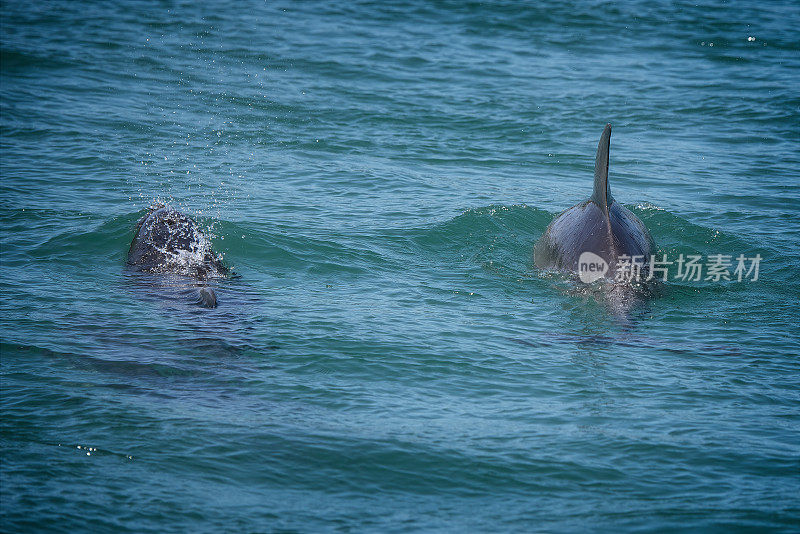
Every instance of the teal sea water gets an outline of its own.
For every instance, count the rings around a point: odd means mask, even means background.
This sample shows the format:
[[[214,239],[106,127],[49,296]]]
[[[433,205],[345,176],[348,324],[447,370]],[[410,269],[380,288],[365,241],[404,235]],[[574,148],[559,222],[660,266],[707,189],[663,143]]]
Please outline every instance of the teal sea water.
[[[2,2],[0,49],[0,530],[78,532],[439,532],[790,531],[800,526],[800,37],[800,8],[796,2],[649,1],[493,2],[402,0],[393,2]],[[663,255],[761,255],[758,280],[670,280],[625,322],[569,280],[533,267],[532,246],[556,214],[590,195],[596,143],[607,121],[613,124],[610,179],[613,195],[645,221]],[[219,307],[198,308],[165,282],[127,273],[124,262],[137,220],[158,200],[195,216],[238,276],[214,281]]]

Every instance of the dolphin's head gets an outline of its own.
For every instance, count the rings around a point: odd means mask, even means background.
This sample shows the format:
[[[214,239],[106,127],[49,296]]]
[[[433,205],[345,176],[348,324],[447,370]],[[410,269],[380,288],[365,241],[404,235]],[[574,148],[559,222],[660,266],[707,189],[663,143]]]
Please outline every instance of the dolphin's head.
[[[137,226],[137,233],[129,249],[128,264],[140,271],[172,273],[191,276],[202,279],[225,276],[230,272],[222,262],[221,257],[213,251],[209,239],[192,218],[172,208],[165,206],[156,206],[150,210],[148,214],[140,220]]]

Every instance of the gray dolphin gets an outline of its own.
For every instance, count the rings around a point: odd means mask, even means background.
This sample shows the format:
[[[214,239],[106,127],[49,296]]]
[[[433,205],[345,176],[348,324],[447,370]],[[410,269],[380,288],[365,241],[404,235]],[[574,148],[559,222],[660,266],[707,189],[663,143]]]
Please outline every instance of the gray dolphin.
[[[649,232],[640,219],[611,196],[608,177],[611,125],[607,124],[600,139],[596,156],[593,194],[589,199],[563,212],[553,220],[534,247],[534,263],[538,268],[577,271],[585,267],[578,262],[581,255],[588,252],[600,257],[608,267],[598,277],[614,278],[622,255],[635,259],[629,260],[646,267],[655,251],[655,244]]]
[[[137,223],[136,233],[128,252],[127,264],[130,269],[141,272],[171,274],[193,278],[196,282],[192,285],[196,291],[199,304],[205,307],[217,307],[217,300],[213,289],[206,285],[206,280],[227,276],[230,270],[223,264],[220,256],[212,250],[210,241],[193,219],[170,207],[156,206]]]

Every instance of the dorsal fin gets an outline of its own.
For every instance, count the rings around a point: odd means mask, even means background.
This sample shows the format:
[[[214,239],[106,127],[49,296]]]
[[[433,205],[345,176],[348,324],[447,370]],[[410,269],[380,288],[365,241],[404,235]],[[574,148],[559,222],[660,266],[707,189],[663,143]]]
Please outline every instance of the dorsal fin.
[[[595,164],[594,187],[593,193],[590,199],[598,205],[607,215],[610,205],[614,200],[610,192],[608,181],[609,155],[610,147],[611,125],[607,124],[604,130],[598,145]]]

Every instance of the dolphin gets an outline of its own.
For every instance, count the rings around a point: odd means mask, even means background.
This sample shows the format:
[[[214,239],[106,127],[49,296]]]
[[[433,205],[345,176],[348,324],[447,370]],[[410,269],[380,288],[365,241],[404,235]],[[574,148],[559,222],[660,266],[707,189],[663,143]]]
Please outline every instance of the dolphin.
[[[135,236],[128,251],[127,266],[134,271],[148,273],[180,275],[195,280],[194,286],[198,303],[202,306],[212,308],[217,306],[217,298],[212,288],[206,284],[209,279],[224,277],[229,274],[229,270],[223,263],[221,257],[212,250],[210,241],[192,218],[172,208],[160,205],[154,207],[143,217],[137,223]]]
[[[600,139],[596,155],[593,193],[588,199],[564,211],[552,221],[534,247],[534,264],[541,269],[557,269],[578,272],[582,281],[589,282],[602,278],[613,279],[620,268],[632,269],[634,264],[644,272],[656,250],[654,241],[647,228],[639,218],[612,197],[608,180],[611,125],[607,123]],[[588,259],[599,267],[591,273],[584,271]]]

